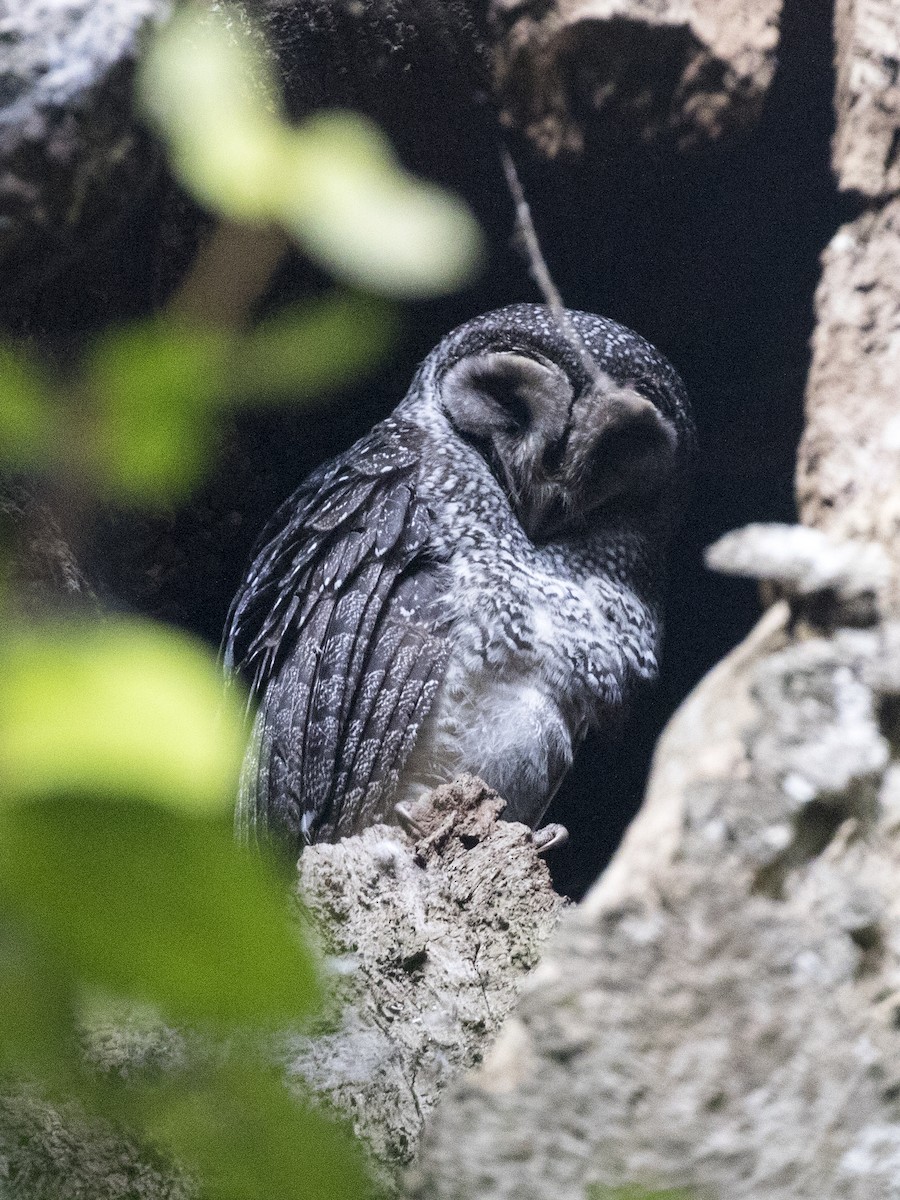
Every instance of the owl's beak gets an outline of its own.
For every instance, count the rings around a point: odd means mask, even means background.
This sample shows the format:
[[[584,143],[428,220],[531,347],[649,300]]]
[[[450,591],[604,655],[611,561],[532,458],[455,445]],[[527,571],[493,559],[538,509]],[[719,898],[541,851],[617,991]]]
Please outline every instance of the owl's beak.
[[[640,497],[650,494],[668,478],[674,465],[677,443],[677,433],[673,424],[663,416],[652,402],[633,392],[623,389],[612,398],[607,406],[583,474],[583,502],[585,509],[595,509],[624,496]]]
[[[652,495],[668,478],[674,465],[677,437],[674,426],[658,410],[652,402],[632,391],[622,388],[612,395],[595,395],[597,429],[594,438],[586,446],[572,447],[554,472],[539,469],[526,486],[518,489],[520,498],[516,506],[524,529],[534,544],[544,544],[583,527],[606,506],[623,498],[641,499]]]

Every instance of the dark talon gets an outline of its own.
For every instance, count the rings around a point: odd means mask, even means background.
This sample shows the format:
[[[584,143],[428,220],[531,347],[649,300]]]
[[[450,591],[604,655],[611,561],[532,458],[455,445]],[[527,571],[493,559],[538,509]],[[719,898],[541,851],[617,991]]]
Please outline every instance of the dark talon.
[[[569,833],[566,827],[559,823],[552,823],[532,832],[532,840],[538,854],[545,854],[550,850],[564,845],[569,839]]]

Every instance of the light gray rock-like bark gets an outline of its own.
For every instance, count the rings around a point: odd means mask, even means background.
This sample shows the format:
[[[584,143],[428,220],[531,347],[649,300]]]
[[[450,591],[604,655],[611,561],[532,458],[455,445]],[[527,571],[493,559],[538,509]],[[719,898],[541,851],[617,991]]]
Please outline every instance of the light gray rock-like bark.
[[[177,1175],[157,1155],[135,1145],[121,1131],[84,1120],[74,1108],[63,1111],[27,1095],[0,1096],[0,1198],[7,1200],[196,1200],[197,1190],[191,1182]]]
[[[496,46],[497,76],[506,122],[526,133],[547,155],[581,148],[585,120],[613,139],[670,139],[683,148],[711,140],[754,123],[775,70],[781,0],[576,0],[492,0],[492,15],[500,34]]]
[[[824,254],[822,277],[816,295],[816,325],[806,401],[806,425],[798,457],[797,488],[801,519],[840,537],[873,540],[883,545],[893,563],[894,580],[887,601],[900,608],[900,415],[897,408],[897,381],[900,358],[900,210],[900,82],[900,13],[891,0],[837,0],[835,19],[837,86],[835,101],[837,124],[833,144],[833,163],[840,187],[872,200],[872,208],[837,232]]]
[[[837,83],[836,105],[837,125],[833,145],[833,163],[840,185],[845,190],[858,192],[871,199],[885,198],[900,191],[900,61],[897,56],[900,43],[900,12],[894,0],[837,0],[835,16]]]
[[[893,199],[882,209],[868,212],[836,233],[825,253],[823,274],[816,296],[817,324],[813,339],[813,359],[807,387],[807,420],[798,459],[798,499],[801,516],[807,523],[841,536],[879,541],[895,564],[894,603],[900,603],[900,410],[896,401],[900,350],[900,199]]]
[[[340,970],[336,989],[341,1017],[336,1032],[298,1040],[290,1052],[290,1069],[352,1115],[357,1129],[379,1160],[393,1167],[409,1161],[417,1147],[423,1125],[443,1088],[463,1069],[477,1063],[515,1002],[523,978],[537,962],[562,906],[525,825],[497,821],[504,802],[477,780],[465,779],[434,792],[416,818],[425,833],[414,846],[397,829],[379,825],[334,845],[315,846],[301,856],[301,890],[324,932],[326,946]]]
[[[789,598],[794,612],[825,628],[843,625],[873,625],[880,609],[887,602],[892,579],[892,563],[884,548],[876,542],[843,541],[813,527],[772,523],[752,525],[725,535],[706,550],[705,561],[714,571],[759,580],[768,604],[782,598]]]

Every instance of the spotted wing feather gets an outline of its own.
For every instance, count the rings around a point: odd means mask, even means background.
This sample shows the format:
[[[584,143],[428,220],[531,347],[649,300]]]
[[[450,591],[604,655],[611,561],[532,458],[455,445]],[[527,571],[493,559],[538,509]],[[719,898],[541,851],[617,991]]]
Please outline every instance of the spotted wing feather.
[[[442,679],[450,649],[441,604],[441,567],[430,552],[428,514],[415,495],[419,462],[413,430],[389,419],[349,452],[312,476],[275,515],[230,614],[226,634],[225,665],[243,674],[260,703],[242,782],[238,825],[252,838],[272,834],[293,844],[342,836],[387,815],[399,775]]]

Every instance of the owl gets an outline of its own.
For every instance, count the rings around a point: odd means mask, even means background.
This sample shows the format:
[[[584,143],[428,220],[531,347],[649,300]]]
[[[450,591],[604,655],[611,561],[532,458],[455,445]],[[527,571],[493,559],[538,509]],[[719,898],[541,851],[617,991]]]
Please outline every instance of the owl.
[[[244,676],[258,704],[241,786],[237,824],[244,837],[298,851],[306,843],[335,840],[376,822],[396,820],[425,791],[465,773],[479,776],[507,801],[504,817],[537,828],[588,730],[615,728],[639,687],[657,675],[666,548],[683,502],[694,451],[693,427],[683,385],[670,363],[640,336],[604,317],[571,310],[561,321],[543,305],[518,304],[475,318],[449,334],[422,363],[404,400],[352,448],[312,474],[272,517],[230,611],[224,640],[226,668]]]

